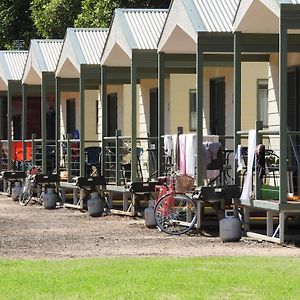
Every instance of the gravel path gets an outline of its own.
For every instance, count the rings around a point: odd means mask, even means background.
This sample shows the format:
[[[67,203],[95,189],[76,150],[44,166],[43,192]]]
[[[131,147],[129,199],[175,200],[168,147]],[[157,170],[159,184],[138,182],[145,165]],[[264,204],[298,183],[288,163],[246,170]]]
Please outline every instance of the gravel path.
[[[189,235],[178,236],[170,236],[160,232],[156,229],[149,229],[145,227],[142,219],[109,215],[99,218],[92,218],[85,212],[62,208],[50,211],[38,205],[31,205],[23,207],[9,198],[1,196],[0,201],[0,256],[8,258],[43,258],[47,259],[105,257],[170,256],[182,257],[193,256],[237,256],[246,255],[269,256],[300,256],[300,249],[292,245],[285,246],[244,238],[238,243],[222,243],[218,238],[197,231]]]

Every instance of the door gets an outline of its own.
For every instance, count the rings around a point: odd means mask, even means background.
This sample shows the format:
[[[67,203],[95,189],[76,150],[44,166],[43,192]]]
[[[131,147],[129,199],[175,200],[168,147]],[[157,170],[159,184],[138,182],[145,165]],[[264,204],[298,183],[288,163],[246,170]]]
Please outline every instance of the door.
[[[213,135],[225,135],[225,78],[224,77],[220,78],[210,79],[210,133]]]
[[[118,116],[117,111],[118,111],[117,100],[117,93],[112,93],[114,94],[108,94],[107,97],[107,115],[108,129],[107,127],[108,132],[107,132],[109,137],[114,136],[115,136],[117,128],[117,120]]]
[[[150,90],[150,116],[149,120],[150,120],[149,132],[149,136],[152,137],[158,137],[158,89],[156,88]]]
[[[76,128],[76,114],[75,103],[75,99],[68,99],[66,102],[66,133],[69,134],[73,134]]]
[[[300,131],[300,117],[299,119],[300,111],[300,68],[292,68],[288,70],[287,79],[287,125],[289,131]],[[298,171],[300,159],[299,153],[300,145],[300,137],[291,134],[287,142],[288,144],[288,167],[292,170],[293,178],[294,192],[298,195],[299,187],[299,176]]]

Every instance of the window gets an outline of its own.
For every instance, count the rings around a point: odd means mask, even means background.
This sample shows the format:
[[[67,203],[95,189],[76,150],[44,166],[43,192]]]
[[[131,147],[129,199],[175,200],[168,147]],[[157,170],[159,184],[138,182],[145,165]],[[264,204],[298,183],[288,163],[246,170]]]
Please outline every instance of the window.
[[[257,87],[258,107],[258,120],[263,121],[263,125],[266,126],[268,126],[268,80],[266,79],[258,79]]]
[[[189,95],[189,108],[190,116],[189,121],[190,131],[196,131],[197,129],[197,116],[196,99],[196,90],[190,90]]]

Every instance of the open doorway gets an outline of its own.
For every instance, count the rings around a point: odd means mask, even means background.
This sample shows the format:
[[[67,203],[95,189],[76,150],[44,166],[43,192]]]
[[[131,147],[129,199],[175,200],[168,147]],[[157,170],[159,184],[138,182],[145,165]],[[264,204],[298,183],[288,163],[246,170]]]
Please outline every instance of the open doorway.
[[[215,78],[210,80],[210,134],[224,136],[225,134],[225,79],[226,78],[223,77],[219,78]],[[220,139],[220,143],[224,143],[224,139]]]

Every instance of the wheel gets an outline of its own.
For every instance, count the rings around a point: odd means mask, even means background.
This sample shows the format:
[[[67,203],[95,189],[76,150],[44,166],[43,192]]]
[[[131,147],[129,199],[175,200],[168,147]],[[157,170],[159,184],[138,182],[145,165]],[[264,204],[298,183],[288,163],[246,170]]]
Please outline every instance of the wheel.
[[[157,224],[160,229],[165,232],[169,234],[175,235],[179,235],[188,232],[195,225],[197,217],[196,211],[196,207],[193,201],[188,196],[181,194],[167,194],[160,198],[155,207],[154,213]]]
[[[33,195],[34,189],[34,183],[29,180],[30,181],[26,181],[26,183],[22,190],[21,194],[19,198],[19,203],[24,206],[26,206],[30,201]]]

